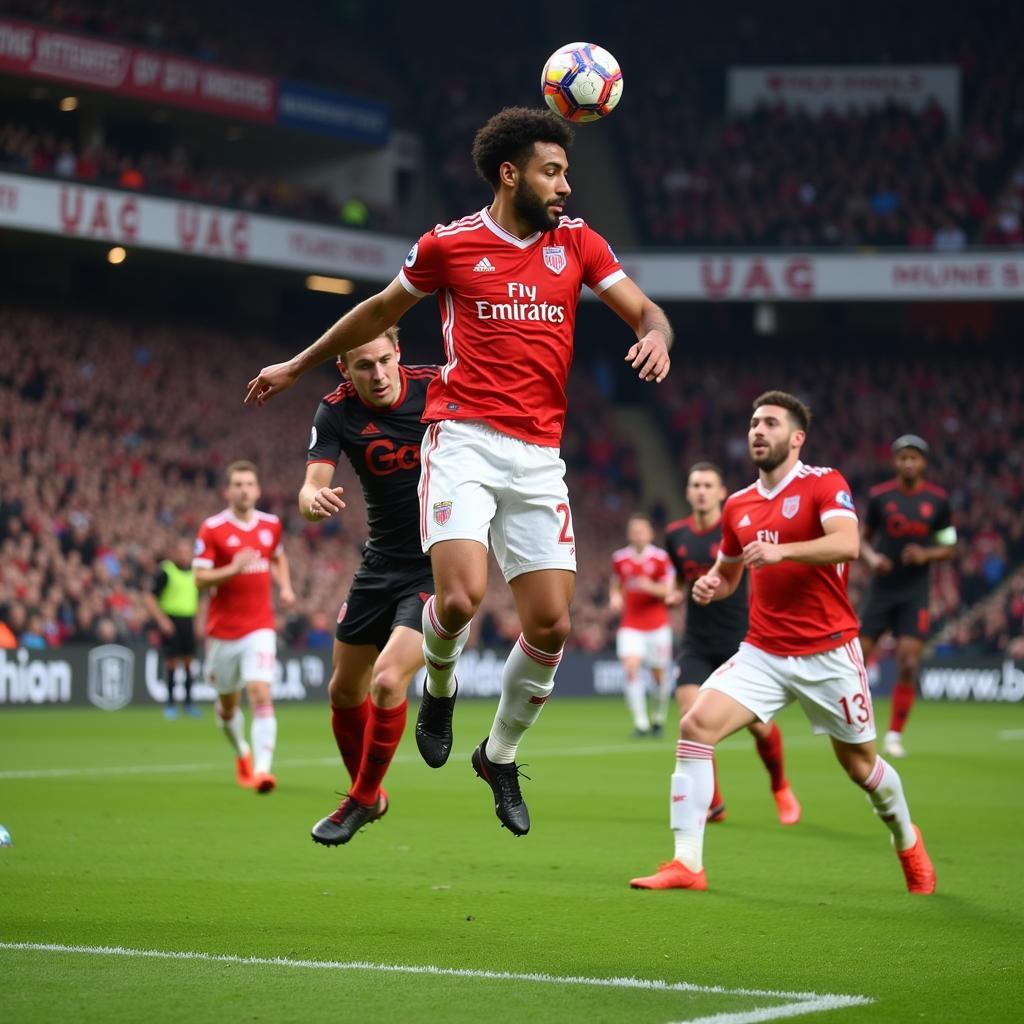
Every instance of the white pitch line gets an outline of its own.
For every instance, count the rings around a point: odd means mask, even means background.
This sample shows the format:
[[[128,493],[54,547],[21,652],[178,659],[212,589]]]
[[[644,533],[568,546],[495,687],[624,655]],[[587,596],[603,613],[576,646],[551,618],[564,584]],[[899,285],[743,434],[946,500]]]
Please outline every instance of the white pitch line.
[[[870,997],[713,986],[630,977],[605,978],[443,967],[432,965],[393,965],[359,961],[326,961],[216,954],[197,951],[173,951],[43,943],[0,942],[0,949],[18,952],[48,952],[153,959],[179,960],[320,970],[355,971],[539,983],[544,984],[628,989],[658,992],[678,992],[783,999],[792,1001],[780,1006],[695,1018],[673,1024],[746,1024],[874,1003]]]

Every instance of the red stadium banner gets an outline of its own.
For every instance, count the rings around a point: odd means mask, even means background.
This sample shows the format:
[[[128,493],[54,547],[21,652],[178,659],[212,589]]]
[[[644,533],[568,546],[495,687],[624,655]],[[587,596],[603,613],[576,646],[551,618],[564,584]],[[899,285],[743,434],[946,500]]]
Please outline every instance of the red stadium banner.
[[[0,71],[31,78],[49,79],[147,101],[189,108],[217,115],[271,123],[276,119],[277,89],[276,79],[180,57],[4,18],[0,20]]]

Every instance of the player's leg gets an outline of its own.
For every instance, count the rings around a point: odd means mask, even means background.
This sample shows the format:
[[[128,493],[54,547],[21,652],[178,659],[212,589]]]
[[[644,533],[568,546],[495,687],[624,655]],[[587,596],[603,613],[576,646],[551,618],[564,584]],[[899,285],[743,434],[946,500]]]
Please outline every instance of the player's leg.
[[[328,688],[331,710],[331,724],[333,736],[350,780],[347,790],[357,777],[363,754],[366,728],[369,717],[369,693],[372,670],[379,652],[375,645],[346,643],[335,638],[333,652],[332,673]]]
[[[176,654],[168,653],[172,650],[170,640],[165,645],[165,671],[167,690],[167,698],[164,710],[164,717],[170,720],[177,719],[177,711],[175,697],[175,679],[180,660]]]
[[[664,728],[672,686],[672,635],[671,626],[665,625],[649,633],[647,637],[647,663],[650,670],[653,683],[654,699],[651,716],[651,727],[652,735],[659,736]]]
[[[756,721],[747,728],[754,738],[756,749],[769,776],[771,789],[776,805],[780,823],[787,826],[797,824],[800,820],[802,809],[787,780],[784,769],[783,737],[776,722],[764,723]]]
[[[929,894],[935,892],[936,880],[935,871],[924,845],[920,831],[912,821],[901,778],[894,767],[878,755],[873,741],[857,744],[849,743],[832,736],[832,744],[837,758],[849,777],[864,790],[878,817],[889,830],[903,870],[908,891],[915,894]]]
[[[884,741],[884,750],[887,755],[894,758],[902,758],[907,755],[903,743],[903,733],[916,697],[917,683],[924,640],[928,630],[927,607],[917,602],[911,602],[902,617],[897,633],[896,659],[897,663],[897,677],[892,694],[890,723]],[[905,621],[917,617],[917,622]]]
[[[674,839],[673,859],[660,865],[656,874],[632,879],[629,885],[637,889],[659,889],[678,888],[704,890],[708,886],[703,864],[704,833],[714,791],[714,744],[748,724],[755,717],[752,711],[727,694],[717,690],[702,689],[680,724],[680,738],[676,750],[676,762],[670,785],[670,825]]]
[[[627,628],[620,628],[616,635],[617,654],[623,669],[624,679],[624,695],[626,704],[633,722],[635,735],[639,737],[648,736],[650,728],[642,666],[643,637],[639,630]]]
[[[246,688],[253,719],[251,730],[251,745],[253,749],[253,786],[258,793],[265,794],[273,791],[276,787],[276,780],[271,771],[277,735],[277,722],[272,701],[272,680],[276,672],[276,639],[273,629],[260,629],[241,639],[244,644],[241,661],[241,672]]]
[[[935,883],[934,872],[917,829],[912,822],[900,778],[895,769],[876,753],[874,715],[863,656],[859,642],[854,640],[836,649],[799,659],[799,673],[790,684],[816,732],[829,734],[838,760],[852,781],[864,789],[878,816],[890,831],[911,892],[933,892]]]
[[[175,620],[179,638],[179,649],[183,674],[184,698],[184,712],[191,717],[201,717],[200,711],[194,704],[192,698],[193,675],[192,670],[193,661],[196,655],[196,645],[193,618],[182,618]]]
[[[245,723],[240,701],[241,677],[241,648],[238,640],[219,640],[212,638],[208,640],[205,667],[206,682],[216,689],[218,695],[215,704],[215,718],[236,755],[236,777],[240,786],[251,787],[253,774],[251,750],[245,738]]]
[[[694,680],[705,680],[726,658],[708,659],[684,648],[678,660],[678,680],[676,686],[676,698],[680,711],[680,722],[694,704],[700,691],[700,684]],[[719,823],[726,821],[727,808],[719,787],[717,767],[717,758],[712,758],[713,790],[711,803],[708,814],[708,822]]]

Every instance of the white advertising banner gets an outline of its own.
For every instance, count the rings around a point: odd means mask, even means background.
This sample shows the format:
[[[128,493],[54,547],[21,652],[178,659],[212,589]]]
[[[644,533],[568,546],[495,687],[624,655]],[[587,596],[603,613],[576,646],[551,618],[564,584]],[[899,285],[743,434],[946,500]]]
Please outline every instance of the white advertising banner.
[[[0,230],[19,230],[299,271],[340,275],[370,282],[390,282],[404,262],[411,240],[110,189],[0,173]],[[907,251],[899,254],[810,253],[736,254],[622,253],[623,268],[653,300],[660,301],[735,301],[1024,300],[1024,251],[951,254]]]
[[[953,129],[958,128],[960,117],[960,70],[954,65],[917,65],[889,66],[870,65],[866,66],[799,66],[733,67],[728,70],[727,101],[730,112],[746,113],[763,104],[800,108],[812,114],[819,114],[829,108],[837,110],[864,109],[894,101],[916,110],[923,110],[933,98],[945,112]]]
[[[397,238],[117,190],[0,173],[0,229],[23,230],[197,256],[352,277],[370,281],[390,281],[400,269],[411,243]]]

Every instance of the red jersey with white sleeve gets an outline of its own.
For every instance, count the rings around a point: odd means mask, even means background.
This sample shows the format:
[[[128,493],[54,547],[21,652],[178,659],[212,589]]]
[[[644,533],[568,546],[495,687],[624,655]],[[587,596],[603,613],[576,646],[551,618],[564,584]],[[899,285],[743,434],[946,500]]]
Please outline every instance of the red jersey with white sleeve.
[[[428,390],[424,420],[477,419],[502,432],[534,444],[557,447],[560,442],[566,410],[565,388],[572,358],[575,315],[582,284],[599,294],[626,276],[609,244],[581,220],[562,217],[557,227],[521,240],[497,224],[487,209],[424,234],[412,248],[398,277],[405,289],[418,297],[437,292],[447,364]]]
[[[668,610],[664,597],[658,597],[641,588],[643,580],[666,584],[675,579],[675,570],[667,551],[650,544],[639,553],[631,545],[615,551],[612,558],[613,573],[619,581],[623,600],[623,610],[619,627],[648,631],[660,628],[669,622]]]
[[[192,563],[193,568],[219,568],[230,564],[238,552],[246,547],[256,549],[258,554],[241,572],[212,588],[207,620],[207,635],[214,639],[230,640],[239,638],[260,629],[275,627],[271,598],[270,559],[281,550],[282,524],[276,515],[255,511],[248,523],[238,519],[228,508],[204,521],[198,533]]]
[[[747,642],[773,655],[811,655],[839,647],[856,637],[860,628],[847,594],[847,564],[814,565],[785,560],[779,563],[751,570],[750,617]],[[722,512],[723,538],[719,556],[726,562],[741,561],[743,548],[754,540],[779,544],[811,541],[824,535],[823,524],[835,516],[858,520],[849,485],[838,471],[831,468],[805,466],[801,461],[769,492],[760,480],[729,497]]]

